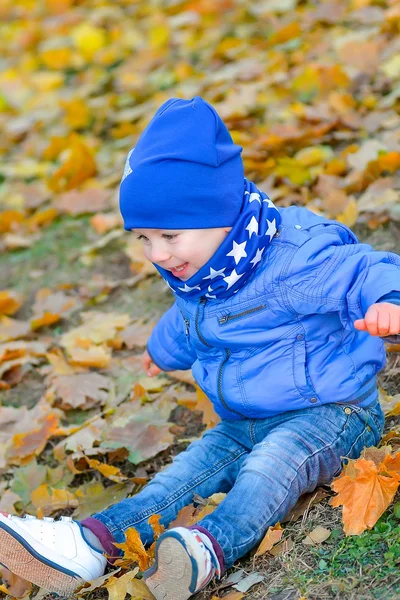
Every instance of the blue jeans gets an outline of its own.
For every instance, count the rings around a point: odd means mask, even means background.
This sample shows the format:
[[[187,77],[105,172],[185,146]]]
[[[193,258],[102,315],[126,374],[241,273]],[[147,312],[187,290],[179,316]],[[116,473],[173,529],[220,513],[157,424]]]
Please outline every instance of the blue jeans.
[[[340,473],[345,458],[357,458],[365,446],[378,445],[383,430],[384,416],[378,401],[365,408],[335,403],[285,413],[267,419],[222,421],[213,429],[206,431],[201,439],[192,443],[164,470],[158,473],[150,483],[134,497],[126,499],[93,516],[104,524],[119,543],[125,540],[124,531],[131,527],[137,529],[145,546],[153,541],[153,532],[147,521],[152,514],[160,514],[162,524],[167,525],[175,519],[181,508],[192,502],[194,493],[206,498],[216,492],[227,492],[226,496],[216,510],[198,523],[212,534],[222,548],[227,568],[259,543],[269,527],[281,520],[292,508],[302,494],[314,490],[318,485],[327,484]]]

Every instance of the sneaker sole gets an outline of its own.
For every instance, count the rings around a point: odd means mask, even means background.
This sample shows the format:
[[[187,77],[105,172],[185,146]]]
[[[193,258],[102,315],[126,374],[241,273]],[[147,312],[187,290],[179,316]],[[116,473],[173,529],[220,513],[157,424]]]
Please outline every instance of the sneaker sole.
[[[2,523],[0,523],[0,563],[6,567],[9,571],[46,590],[57,594],[60,596],[70,596],[79,585],[83,584],[83,580],[76,575],[69,571],[65,572],[59,569],[53,567],[40,557],[31,546],[25,545],[23,539],[17,534],[8,528]]]
[[[155,563],[144,575],[144,579],[148,587],[157,600],[186,600],[192,596],[195,592],[198,570],[196,562],[187,552],[183,538],[176,534],[171,534],[158,542],[156,546],[155,555]]]

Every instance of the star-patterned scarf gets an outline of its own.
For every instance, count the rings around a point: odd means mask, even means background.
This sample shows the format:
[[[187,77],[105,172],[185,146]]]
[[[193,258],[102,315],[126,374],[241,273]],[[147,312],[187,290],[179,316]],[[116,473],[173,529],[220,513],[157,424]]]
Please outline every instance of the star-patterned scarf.
[[[175,276],[169,271],[155,265],[166,282],[175,294],[182,297],[195,300],[204,297],[212,300],[226,298],[237,292],[251,275],[257,265],[261,261],[263,254],[276,232],[281,221],[280,213],[267,195],[256,187],[254,183],[244,179],[244,199],[242,211],[239,215],[236,223],[216,252],[208,262],[188,280],[184,282]]]

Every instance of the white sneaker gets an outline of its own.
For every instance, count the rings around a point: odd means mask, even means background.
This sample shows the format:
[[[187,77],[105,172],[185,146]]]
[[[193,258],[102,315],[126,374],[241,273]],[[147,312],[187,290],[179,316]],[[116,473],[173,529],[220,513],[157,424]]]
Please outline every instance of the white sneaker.
[[[0,513],[0,563],[13,573],[29,581],[48,591],[64,596],[71,595],[75,589],[85,581],[89,581],[104,574],[107,560],[103,554],[88,543],[82,535],[81,526],[69,517],[62,517],[58,522],[48,517],[41,520],[29,515],[22,518]]]
[[[218,561],[213,551],[211,542],[206,535],[195,530],[190,530],[183,527],[176,527],[162,534],[157,542],[155,550],[155,563],[151,568],[144,572],[143,577],[150,590],[157,600],[185,600],[207,585],[214,576],[220,574]]]

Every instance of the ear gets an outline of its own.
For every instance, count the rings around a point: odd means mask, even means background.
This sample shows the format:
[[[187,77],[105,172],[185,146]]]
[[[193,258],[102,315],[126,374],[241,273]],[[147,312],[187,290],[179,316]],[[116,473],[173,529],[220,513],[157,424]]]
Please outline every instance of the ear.
[[[225,227],[224,230],[227,234],[228,233],[232,230],[232,227]]]

